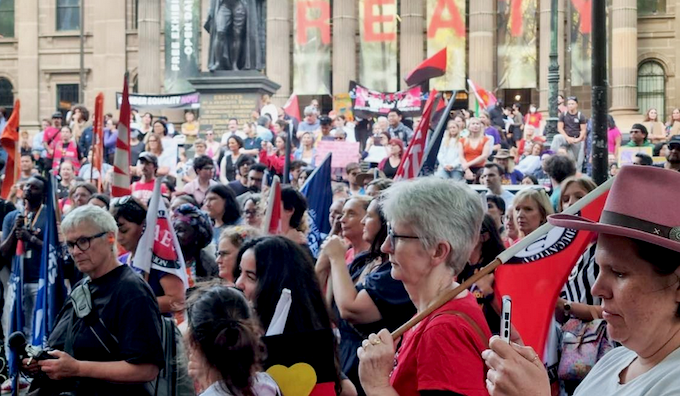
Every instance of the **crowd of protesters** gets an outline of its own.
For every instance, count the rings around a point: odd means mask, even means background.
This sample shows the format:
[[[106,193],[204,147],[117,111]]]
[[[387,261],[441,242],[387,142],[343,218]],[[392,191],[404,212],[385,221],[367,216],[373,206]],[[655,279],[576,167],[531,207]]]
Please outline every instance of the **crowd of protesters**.
[[[45,226],[45,192],[54,176],[65,256],[64,269],[73,293],[89,290],[96,323],[77,315],[77,300],[67,302],[49,339],[53,360],[24,360],[21,388],[40,388],[42,396],[70,392],[80,395],[152,395],[158,392],[157,376],[168,368],[162,329],[166,319],[179,324],[184,334],[177,343],[178,376],[191,376],[192,385],[175,394],[234,395],[275,395],[281,392],[275,380],[262,369],[266,358],[262,336],[273,325],[277,303],[286,288],[293,298],[283,335],[334,330],[332,381],[336,395],[412,395],[444,391],[453,395],[546,395],[551,394],[672,394],[680,388],[676,369],[680,354],[677,275],[680,262],[680,220],[672,208],[679,191],[680,151],[680,110],[674,109],[670,122],[663,124],[654,108],[631,128],[627,142],[610,116],[608,143],[612,176],[618,172],[621,147],[652,148],[653,156],[638,152],[632,163],[643,167],[622,167],[607,204],[628,220],[596,229],[602,233],[583,252],[557,301],[551,339],[541,362],[533,348],[499,342],[500,312],[491,273],[429,315],[395,344],[389,334],[446,292],[463,283],[502,252],[548,222],[586,229],[593,226],[557,215],[596,188],[588,176],[592,142],[591,124],[578,109],[578,98],[569,97],[561,101],[557,136],[549,143],[542,130],[544,120],[533,104],[523,116],[520,104],[505,107],[499,102],[477,115],[465,109],[450,113],[438,152],[434,175],[407,181],[394,180],[415,132],[397,108],[374,120],[349,119],[344,115],[322,112],[316,99],[304,108],[302,120],[296,120],[264,98],[262,111],[253,113],[253,121],[241,125],[233,118],[221,136],[201,128],[199,115],[188,110],[179,128],[165,118],[133,111],[130,119],[131,195],[110,199],[118,122],[109,114],[104,118],[103,169],[93,167],[94,137],[90,111],[78,105],[65,117],[57,112],[32,139],[22,135],[19,175],[8,199],[0,201],[2,224],[1,260],[6,268],[23,245],[23,286],[24,335],[31,336]],[[318,251],[311,250],[308,203],[300,190],[320,162],[316,147],[319,141],[359,142],[359,161],[335,170],[328,218],[332,227]],[[157,178],[186,267],[186,285],[181,277],[155,269],[141,276],[134,268]],[[620,347],[605,356],[587,377],[566,379],[555,374],[570,319],[582,325],[603,318],[607,321],[606,338]],[[283,178],[279,235],[268,235],[266,227],[269,187],[274,174]],[[667,233],[665,239],[635,228],[631,216]],[[7,341],[10,306],[5,298],[2,328]],[[649,191],[661,204],[649,206],[641,191]],[[9,378],[2,386],[3,394],[12,388]],[[632,198],[636,205],[618,203]]]

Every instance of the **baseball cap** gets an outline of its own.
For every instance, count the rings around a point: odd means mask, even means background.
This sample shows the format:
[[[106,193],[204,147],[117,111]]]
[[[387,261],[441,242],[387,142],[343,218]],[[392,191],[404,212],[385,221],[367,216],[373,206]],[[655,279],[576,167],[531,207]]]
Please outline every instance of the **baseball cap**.
[[[680,145],[680,135],[675,135],[671,137],[668,142],[668,147],[670,148],[671,146]]]
[[[139,161],[145,161],[154,164],[157,168],[158,166],[158,159],[156,155],[150,152],[141,152],[138,158]]]
[[[63,119],[63,116],[61,112],[57,112],[53,113],[53,114],[51,118],[54,119]]]

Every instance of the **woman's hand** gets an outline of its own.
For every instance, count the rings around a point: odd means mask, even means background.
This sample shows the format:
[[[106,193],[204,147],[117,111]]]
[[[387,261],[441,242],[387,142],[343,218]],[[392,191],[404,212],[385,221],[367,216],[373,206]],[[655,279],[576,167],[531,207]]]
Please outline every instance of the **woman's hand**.
[[[490,295],[494,293],[494,274],[488,274],[478,280],[475,284],[478,287],[485,297]],[[475,273],[479,271],[476,269]]]
[[[474,180],[475,178],[474,174],[468,167],[464,172],[464,178],[467,180]]]
[[[348,249],[341,237],[337,236],[330,236],[323,244],[321,250],[321,255],[325,254],[330,259],[331,263],[335,260],[341,261],[344,263],[346,253]]]
[[[65,352],[57,350],[47,352],[57,359],[47,359],[39,361],[40,370],[46,373],[51,380],[60,380],[66,378],[76,377],[79,376],[80,368],[80,362]]]
[[[486,386],[491,396],[547,396],[551,394],[548,376],[541,360],[532,347],[524,347],[514,344],[508,344],[496,336],[490,338],[490,349],[483,352],[482,356],[488,368]]]
[[[357,354],[360,360],[359,367],[359,375],[361,384],[367,394],[378,389],[391,387],[389,377],[394,367],[394,359],[395,349],[391,334],[387,329],[383,329],[377,335],[372,333],[368,338],[362,342],[362,346],[357,350]]]

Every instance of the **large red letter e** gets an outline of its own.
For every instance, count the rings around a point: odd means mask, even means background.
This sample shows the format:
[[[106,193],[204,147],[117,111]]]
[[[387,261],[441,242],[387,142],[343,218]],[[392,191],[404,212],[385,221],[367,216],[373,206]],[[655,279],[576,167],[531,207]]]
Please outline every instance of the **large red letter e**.
[[[364,0],[364,18],[363,22],[364,26],[364,42],[386,42],[396,40],[396,32],[383,32],[377,33],[374,28],[375,23],[388,23],[393,22],[395,18],[395,14],[387,15],[381,12],[380,14],[374,14],[374,6],[395,5],[395,0]]]

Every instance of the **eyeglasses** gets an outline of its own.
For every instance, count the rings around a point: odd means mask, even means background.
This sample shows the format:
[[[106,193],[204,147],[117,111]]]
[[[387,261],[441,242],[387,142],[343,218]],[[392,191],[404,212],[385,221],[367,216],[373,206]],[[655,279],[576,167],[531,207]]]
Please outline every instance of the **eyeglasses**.
[[[134,202],[131,195],[128,195],[118,199],[114,202],[114,206],[118,207],[119,206],[123,206],[130,202]]]
[[[258,214],[258,211],[256,210],[246,210],[244,211],[245,215],[250,216],[254,216]]]
[[[109,233],[105,231],[98,234],[88,237],[84,237],[78,238],[75,242],[67,241],[66,244],[69,251],[73,251],[74,247],[76,246],[82,251],[87,251],[90,247],[92,240],[99,238]]]
[[[388,236],[390,239],[390,243],[392,247],[392,249],[394,249],[396,245],[396,240],[400,238],[405,239],[419,239],[419,237],[417,236],[399,235],[394,233],[392,227],[388,223]]]

